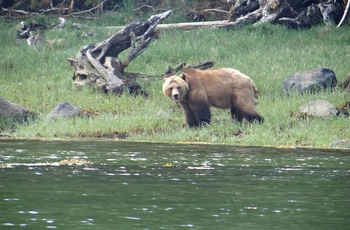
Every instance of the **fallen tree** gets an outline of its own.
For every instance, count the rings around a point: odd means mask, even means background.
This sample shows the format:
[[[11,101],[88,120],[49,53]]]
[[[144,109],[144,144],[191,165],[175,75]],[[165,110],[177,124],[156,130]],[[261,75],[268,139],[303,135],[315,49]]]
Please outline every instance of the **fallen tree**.
[[[212,27],[219,27],[224,26],[237,28],[249,24],[254,24],[267,23],[282,24],[292,28],[308,28],[312,26],[323,22],[327,24],[334,23],[340,26],[344,21],[349,22],[347,15],[350,5],[348,0],[230,0],[224,1],[210,0],[194,1],[191,3],[180,2],[176,4],[169,0],[161,1],[157,1],[151,0],[147,1],[135,0],[131,6],[135,15],[144,15],[147,13],[158,12],[162,9],[172,6],[176,14],[183,14],[189,21],[189,23],[164,25],[163,29],[179,28]],[[20,2],[7,7],[1,7],[0,14],[9,17],[27,17],[37,15],[44,15],[51,14],[72,17],[78,16],[92,18],[97,14],[102,12],[119,10],[123,10],[123,4],[113,4],[113,2],[104,0],[93,6],[89,3],[85,2],[85,7],[81,8],[84,4],[76,1],[70,1],[69,5],[64,0],[55,6],[49,3],[43,3],[36,6],[43,9],[37,9],[36,12],[24,11],[29,7],[24,7],[27,3],[20,4]]]
[[[237,0],[232,6],[229,13],[229,17],[231,21],[235,22],[235,27],[250,24],[272,23],[285,25],[290,28],[309,28],[314,25],[321,23],[330,24],[334,23],[337,24],[341,21],[342,15],[345,19],[349,5],[345,9],[346,0],[341,1],[339,0],[330,0],[326,1],[322,0],[267,0],[263,1],[259,0]]]
[[[106,92],[110,92],[118,95],[126,91],[132,94],[139,94],[147,96],[146,92],[142,91],[140,86],[135,80],[137,74],[125,72],[125,69],[132,60],[145,51],[150,44],[159,36],[155,29],[160,22],[170,15],[171,11],[167,11],[163,13],[151,16],[148,20],[141,22],[131,23],[107,39],[97,44],[90,44],[83,47],[81,49],[77,54],[75,58],[69,58],[68,60],[74,68],[73,80],[73,84],[77,89],[87,85],[95,87],[99,91]],[[130,51],[124,61],[119,58],[119,54],[130,48]]]

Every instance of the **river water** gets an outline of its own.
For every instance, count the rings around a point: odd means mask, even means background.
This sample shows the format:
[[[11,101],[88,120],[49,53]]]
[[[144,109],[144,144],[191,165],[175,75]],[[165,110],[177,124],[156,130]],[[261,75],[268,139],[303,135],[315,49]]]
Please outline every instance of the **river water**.
[[[345,150],[313,149],[289,149],[182,144],[145,143],[116,141],[46,141],[0,140],[0,229],[241,229],[350,229],[350,152]]]

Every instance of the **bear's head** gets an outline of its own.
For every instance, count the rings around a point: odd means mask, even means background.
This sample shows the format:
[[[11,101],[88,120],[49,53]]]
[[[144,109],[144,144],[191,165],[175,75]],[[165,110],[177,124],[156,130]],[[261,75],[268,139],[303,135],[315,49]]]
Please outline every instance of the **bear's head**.
[[[186,100],[187,94],[189,90],[189,86],[185,74],[181,75],[183,76],[178,76],[174,75],[169,77],[164,80],[163,85],[163,94],[168,97],[176,103],[178,103]]]

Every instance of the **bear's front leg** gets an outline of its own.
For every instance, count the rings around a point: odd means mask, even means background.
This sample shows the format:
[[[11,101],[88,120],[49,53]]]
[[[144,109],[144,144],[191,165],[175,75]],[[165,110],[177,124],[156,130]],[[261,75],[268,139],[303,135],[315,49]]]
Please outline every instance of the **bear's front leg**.
[[[197,119],[201,127],[202,126],[208,124],[210,124],[211,120],[211,114],[209,106],[199,106],[201,107],[193,108],[193,109]]]
[[[191,107],[187,102],[180,102],[180,104],[183,110],[185,117],[186,123],[187,123],[189,127],[198,127],[199,125],[199,123],[194,112]]]

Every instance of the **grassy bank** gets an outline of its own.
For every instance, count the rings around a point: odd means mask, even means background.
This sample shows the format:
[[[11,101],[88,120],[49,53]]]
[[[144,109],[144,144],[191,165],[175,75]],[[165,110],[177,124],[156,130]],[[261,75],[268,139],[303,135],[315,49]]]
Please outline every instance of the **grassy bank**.
[[[329,68],[335,71],[338,81],[343,80],[350,72],[348,61],[350,57],[350,28],[345,26],[340,28],[321,26],[306,30],[297,31],[278,26],[266,25],[255,27],[247,27],[232,31],[218,29],[174,30],[161,31],[161,38],[157,40],[140,56],[131,63],[127,71],[144,73],[155,77],[146,81],[139,78],[139,83],[151,96],[147,99],[126,95],[118,97],[96,93],[91,89],[73,90],[71,77],[74,69],[68,63],[67,58],[74,57],[81,47],[87,44],[104,40],[116,31],[105,29],[101,26],[112,26],[113,14],[108,21],[105,16],[94,22],[82,22],[93,26],[97,25],[101,27],[79,31],[74,30],[69,26],[61,31],[47,31],[46,38],[53,41],[39,52],[27,46],[26,41],[15,41],[17,22],[0,23],[0,43],[2,54],[0,61],[0,96],[10,101],[21,105],[40,114],[40,119],[35,122],[19,125],[12,134],[15,138],[41,138],[104,137],[117,136],[131,140],[178,142],[203,142],[240,145],[271,146],[328,146],[332,141],[350,138],[350,129],[349,118],[344,116],[328,119],[313,118],[302,120],[290,116],[290,111],[296,111],[300,106],[313,100],[324,99],[338,106],[350,100],[349,94],[340,89],[330,92],[324,92],[314,95],[292,95],[288,97],[284,95],[281,86],[285,78],[301,70],[311,70],[321,67]],[[162,95],[161,89],[162,81],[157,75],[166,71],[168,66],[175,66],[182,62],[195,63],[206,60],[214,60],[217,67],[230,67],[235,68],[248,75],[253,79],[260,93],[260,101],[257,109],[266,119],[263,125],[245,123],[241,125],[230,121],[229,111],[213,109],[212,124],[201,129],[191,129],[186,127],[181,109]],[[99,115],[89,118],[82,118],[49,122],[46,115],[59,103],[64,101],[68,102],[86,110],[98,111]],[[85,31],[94,35],[86,40],[77,37]],[[54,39],[61,39],[60,42],[53,42]],[[2,130],[8,134],[11,130]]]

